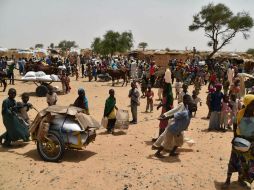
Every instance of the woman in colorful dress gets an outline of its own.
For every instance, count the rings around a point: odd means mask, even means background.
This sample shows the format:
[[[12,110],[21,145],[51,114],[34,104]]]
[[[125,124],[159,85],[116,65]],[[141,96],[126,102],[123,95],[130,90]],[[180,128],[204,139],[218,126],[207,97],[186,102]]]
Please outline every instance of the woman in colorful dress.
[[[237,120],[235,124],[234,125],[234,136],[243,138],[247,140],[252,144],[249,149],[248,151],[244,152],[236,149],[233,145],[232,148],[231,154],[228,166],[227,177],[226,181],[223,186],[223,188],[228,188],[230,184],[231,177],[234,172],[238,172],[238,181],[241,186],[247,186],[246,182],[251,183],[253,182],[254,178],[254,150],[253,146],[254,138],[254,127],[253,129],[254,121],[254,95],[249,94],[244,97],[243,102],[245,107],[238,112],[237,116]],[[232,140],[233,144],[235,139]]]

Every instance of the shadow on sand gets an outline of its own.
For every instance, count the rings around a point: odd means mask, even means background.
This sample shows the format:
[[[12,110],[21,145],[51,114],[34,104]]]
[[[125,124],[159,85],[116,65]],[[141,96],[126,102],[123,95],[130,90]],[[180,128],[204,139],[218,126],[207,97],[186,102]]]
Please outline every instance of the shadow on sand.
[[[30,143],[28,142],[22,142],[16,141],[18,142],[12,143],[12,146],[10,147],[6,147],[0,146],[0,152],[15,152],[11,150],[13,150],[22,148],[28,145]]]
[[[65,150],[63,158],[61,161],[68,162],[79,162],[84,161],[93,156],[97,154],[97,153],[91,151],[85,150]],[[23,154],[23,156],[31,158],[36,161],[43,161],[36,149],[33,149]]]
[[[147,146],[152,146],[155,141],[154,142],[151,140],[149,141],[144,141]]]
[[[117,131],[115,130],[113,134],[110,134],[106,131],[104,131],[97,134],[100,135],[108,135],[117,136],[126,135],[127,133],[126,132],[121,130]]]
[[[162,155],[165,157],[161,158],[158,158],[153,154],[147,156],[147,159],[159,160],[163,162],[170,163],[172,163],[181,162],[180,158],[178,156],[174,157],[169,156],[168,153],[166,154],[163,153]]]
[[[97,154],[97,153],[91,151],[85,150],[65,150],[63,158],[61,161],[68,162],[79,162],[84,161]],[[9,152],[14,154],[19,155],[24,157],[33,159],[35,161],[43,161],[36,149],[29,150],[28,152],[23,153],[19,153],[14,150],[20,148],[21,148],[27,145],[27,144],[24,143],[24,145],[14,146],[10,148],[0,148],[0,152]]]
[[[232,134],[232,130],[227,129],[227,130],[224,131],[220,130],[212,130],[206,129],[202,129],[201,132],[210,133],[220,133],[231,132]]]
[[[229,190],[251,190],[251,188],[249,187],[242,187],[237,183],[239,182],[234,181],[236,182],[232,182],[228,188],[222,188],[222,187],[224,183],[225,182],[222,182],[214,181],[214,185],[216,190],[224,190],[222,189]]]

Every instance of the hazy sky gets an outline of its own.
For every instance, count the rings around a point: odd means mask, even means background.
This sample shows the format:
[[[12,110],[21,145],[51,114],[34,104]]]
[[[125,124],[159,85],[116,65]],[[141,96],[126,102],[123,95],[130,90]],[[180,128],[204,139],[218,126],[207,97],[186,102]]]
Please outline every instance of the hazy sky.
[[[28,48],[38,43],[43,43],[46,47],[52,42],[55,44],[62,40],[75,40],[81,48],[85,48],[90,47],[92,41],[96,36],[101,36],[108,30],[112,29],[120,32],[131,30],[134,36],[135,45],[134,48],[137,48],[137,44],[142,41],[146,41],[151,49],[164,49],[167,47],[171,49],[185,49],[185,47],[191,48],[194,46],[199,50],[207,50],[207,38],[204,37],[203,31],[195,32],[189,32],[188,27],[192,22],[192,16],[200,10],[202,6],[212,2],[216,3],[220,2],[225,4],[230,7],[232,11],[236,12],[245,10],[254,18],[254,0],[162,0],[0,0],[0,47],[14,48]],[[254,48],[254,29],[252,29],[251,36],[248,40],[244,40],[240,34],[227,46],[222,50],[236,51],[245,51],[249,48]]]

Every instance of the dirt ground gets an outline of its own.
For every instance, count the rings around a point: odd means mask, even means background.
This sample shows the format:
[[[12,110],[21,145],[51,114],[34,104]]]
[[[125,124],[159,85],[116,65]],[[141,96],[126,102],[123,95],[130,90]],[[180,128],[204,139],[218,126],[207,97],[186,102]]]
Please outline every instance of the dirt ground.
[[[146,102],[145,98],[141,100],[141,105],[138,109],[138,124],[129,127],[127,133],[118,132],[113,136],[105,133],[105,129],[102,128],[97,131],[97,136],[96,141],[88,146],[83,151],[67,150],[61,163],[49,163],[42,160],[37,152],[35,143],[31,141],[28,143],[18,142],[13,148],[9,149],[0,147],[0,190],[38,189],[70,189],[105,190],[110,189],[114,190],[133,189],[176,190],[219,189],[226,177],[227,165],[229,159],[231,147],[232,132],[221,133],[217,132],[207,132],[208,120],[203,119],[207,114],[207,107],[205,103],[207,87],[203,86],[200,96],[203,102],[202,106],[198,108],[197,116],[192,120],[186,135],[194,140],[196,144],[190,148],[186,143],[179,149],[180,157],[168,157],[160,159],[153,156],[155,151],[151,149],[151,139],[158,130],[159,121],[156,119],[160,114],[161,110],[154,109],[154,113],[144,113]],[[59,95],[58,105],[68,105],[74,102],[79,87],[84,87],[88,98],[91,115],[100,121],[102,117],[105,101],[108,96],[108,91],[111,87],[111,83],[105,82],[88,82],[87,79],[81,79],[77,82],[73,77],[71,84],[72,88],[71,93],[67,95]],[[47,106],[45,98],[36,97],[34,92],[36,87],[33,83],[25,83],[16,81],[15,86],[9,85],[8,88],[15,87],[18,94],[16,99],[20,101],[20,95],[24,92],[29,92],[31,96],[30,101],[39,111]],[[116,93],[117,105],[120,109],[129,109],[129,103],[128,92],[131,86],[123,87],[120,84],[114,87]],[[230,188],[237,190],[241,189],[236,182],[238,174],[234,174],[232,180],[233,182]],[[36,116],[36,112],[32,109],[29,113],[32,120]],[[7,97],[7,93],[0,92],[1,101]],[[0,133],[4,132],[5,129],[1,121],[0,126]],[[60,83],[54,83],[52,84],[61,87]],[[154,90],[157,98],[157,89]],[[160,102],[154,101],[155,105]]]

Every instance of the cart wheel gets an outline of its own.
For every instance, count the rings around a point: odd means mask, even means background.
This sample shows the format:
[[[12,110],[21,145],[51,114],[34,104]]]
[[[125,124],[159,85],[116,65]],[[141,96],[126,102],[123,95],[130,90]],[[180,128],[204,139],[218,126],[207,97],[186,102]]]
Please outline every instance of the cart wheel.
[[[44,161],[55,162],[57,162],[63,158],[65,147],[63,139],[60,136],[58,132],[53,131],[49,131],[47,137],[42,141],[38,141],[37,144],[37,150],[39,154]]]
[[[41,85],[37,87],[36,90],[36,95],[40,97],[45,97],[48,91],[47,87],[45,85]]]

